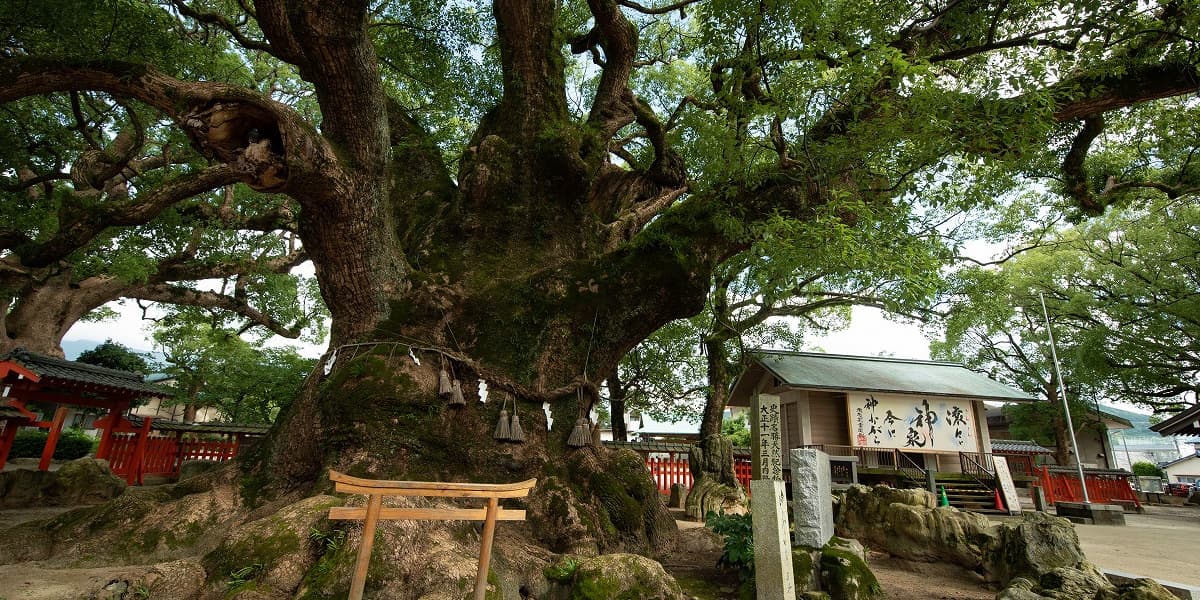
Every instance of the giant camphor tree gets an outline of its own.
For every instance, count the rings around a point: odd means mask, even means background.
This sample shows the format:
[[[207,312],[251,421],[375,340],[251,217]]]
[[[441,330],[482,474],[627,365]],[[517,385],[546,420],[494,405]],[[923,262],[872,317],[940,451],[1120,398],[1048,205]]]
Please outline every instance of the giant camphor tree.
[[[715,268],[753,243],[769,217],[805,220],[831,212],[853,227],[855,214],[837,209],[843,197],[870,206],[918,195],[945,175],[985,168],[1086,173],[1069,187],[1082,212],[1102,212],[1104,177],[1123,185],[1121,170],[1086,171],[1088,147],[1131,141],[1093,136],[1095,118],[1149,118],[1184,109],[1197,88],[1196,3],[1009,2],[859,3],[689,1],[655,6],[628,0],[496,0],[493,4],[330,0],[117,2],[135,28],[143,21],[193,51],[199,43],[228,44],[243,61],[294,74],[319,115],[244,82],[244,69],[212,69],[201,61],[156,61],[151,49],[121,43],[109,12],[82,1],[8,4],[0,72],[0,103],[80,92],[98,93],[156,112],[200,154],[250,188],[291,198],[298,204],[298,231],[331,314],[331,356],[281,418],[255,461],[247,462],[246,490],[304,488],[329,465],[373,476],[510,480],[538,473],[545,483],[529,504],[539,541],[556,548],[584,542],[637,549],[656,544],[670,526],[637,460],[595,449],[569,450],[564,444],[581,402],[591,403],[598,382],[632,346],[664,323],[700,311]],[[502,446],[489,438],[502,395],[514,398],[532,436],[523,446]],[[488,382],[489,402],[450,410],[437,400],[438,367],[450,369],[473,398],[477,379]],[[549,401],[557,423],[547,435],[534,408]],[[1133,116],[1130,107],[1153,102],[1157,112]],[[46,16],[42,5],[65,7]]]

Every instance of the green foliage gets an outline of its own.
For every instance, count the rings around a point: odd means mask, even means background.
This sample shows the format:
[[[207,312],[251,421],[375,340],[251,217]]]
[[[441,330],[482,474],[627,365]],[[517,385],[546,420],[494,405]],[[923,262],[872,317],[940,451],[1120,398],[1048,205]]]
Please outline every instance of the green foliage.
[[[560,583],[568,584],[572,581],[579,566],[579,560],[574,557],[568,556],[546,567],[543,571],[544,576],[549,580]]]
[[[736,570],[741,581],[746,581],[752,579],[754,575],[754,546],[752,522],[751,514],[737,515],[728,515],[723,512],[719,514],[710,512],[706,517],[705,525],[724,538],[724,550],[718,562],[719,566]]]
[[[743,413],[729,419],[725,419],[722,423],[721,433],[730,440],[734,447],[746,447],[750,446],[751,438],[751,433],[746,421],[745,413]]]
[[[234,593],[248,589],[252,589],[254,581],[262,574],[267,566],[261,563],[256,563],[235,569],[228,574],[228,578],[225,583],[229,593]]]
[[[328,531],[324,531],[314,527],[310,529],[309,538],[316,546],[319,554],[331,553],[336,552],[343,546],[346,536],[346,531],[339,529]]]
[[[943,340],[932,345],[934,355],[962,361],[1036,395],[1052,388],[1049,343],[1039,295],[1044,295],[1070,397],[1090,403],[1098,399],[1127,401],[1151,406],[1172,405],[1198,389],[1195,374],[1200,365],[1193,353],[1179,351],[1200,344],[1200,299],[1195,292],[1196,273],[1200,271],[1200,244],[1193,232],[1200,223],[1200,208],[1190,203],[1152,201],[1144,205],[1113,209],[1106,216],[1027,242],[1032,249],[996,268],[969,268],[957,273]]]
[[[223,418],[232,422],[255,423],[271,423],[280,409],[296,395],[315,361],[301,356],[292,348],[265,348],[248,342],[232,331],[212,327],[210,323],[197,320],[177,319],[160,327],[154,332],[155,339],[166,356],[167,364],[166,372],[175,377],[175,403],[219,408]]]
[[[1141,477],[1156,477],[1165,478],[1166,476],[1162,470],[1158,466],[1151,462],[1147,461],[1138,461],[1132,464],[1132,471],[1134,475]]]
[[[73,460],[88,455],[93,449],[94,439],[80,430],[70,429],[65,429],[61,432],[52,458],[60,460]],[[10,458],[36,458],[41,456],[48,438],[48,432],[42,430],[25,428],[18,431],[9,454]]]
[[[92,349],[81,352],[77,358],[78,362],[131,372],[146,373],[152,369],[146,355],[136,352],[121,344],[109,339]]]

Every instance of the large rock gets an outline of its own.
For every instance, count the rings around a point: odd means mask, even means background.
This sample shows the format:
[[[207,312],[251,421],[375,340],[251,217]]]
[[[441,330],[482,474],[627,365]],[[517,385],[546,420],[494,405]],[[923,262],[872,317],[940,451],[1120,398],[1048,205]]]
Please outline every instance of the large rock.
[[[34,506],[67,506],[102,503],[122,494],[127,484],[111,472],[107,461],[84,457],[64,464],[57,471],[40,471],[20,469],[0,473],[0,508],[22,508]]]
[[[675,579],[665,571],[661,564],[643,556],[631,554],[606,554],[583,560],[572,565],[574,569],[573,576],[563,572],[560,581],[570,586],[565,589],[561,585],[553,597],[574,600],[624,600],[628,599],[651,600],[684,600],[685,596]]]
[[[959,511],[951,507],[935,507],[933,495],[923,490],[897,490],[885,487],[851,486],[839,504],[836,519],[838,535],[856,539],[893,555],[912,560],[951,562],[983,574],[992,581],[1007,584],[1017,578],[1024,578],[1044,591],[1063,587],[1041,582],[1042,577],[1058,569],[1068,569],[1060,577],[1070,590],[1074,580],[1091,581],[1090,573],[1073,526],[1067,520],[1037,512],[1025,513],[1020,517],[995,526],[980,514]],[[1022,588],[1020,583],[1009,592],[1014,600],[1027,592],[1046,596],[1044,592]]]
[[[885,596],[880,585],[862,557],[850,549],[839,547],[831,542],[822,549],[819,566],[822,589],[827,592],[832,600],[882,600]]]
[[[1096,600],[1176,600],[1177,597],[1157,582],[1151,579],[1141,578],[1102,592],[1096,596]]]
[[[994,539],[983,558],[989,575],[995,580],[1005,583],[1018,576],[1029,577],[1035,579],[1060,567],[1074,567],[1085,560],[1077,535],[1072,524],[1064,519],[1037,512],[1023,513],[1022,518],[999,524],[993,530]]]
[[[857,485],[851,486],[838,504],[835,522],[837,535],[857,539],[866,544],[903,558],[921,561],[949,561],[974,570],[983,568],[984,552],[992,543],[991,526],[986,517],[975,513],[963,512],[951,507],[936,507],[933,495],[926,491],[911,489],[902,490],[883,486],[868,487]]]
[[[997,595],[997,600],[1175,600],[1175,596],[1155,581],[1148,579],[1137,579],[1116,587],[1090,563],[1083,562],[1073,567],[1060,567],[1050,570],[1035,580],[1027,577],[1016,578]]]
[[[795,588],[799,598],[823,597],[833,600],[876,600],[884,597],[881,587],[866,563],[865,548],[855,540],[833,537],[823,548],[799,547],[793,548],[792,560]]]

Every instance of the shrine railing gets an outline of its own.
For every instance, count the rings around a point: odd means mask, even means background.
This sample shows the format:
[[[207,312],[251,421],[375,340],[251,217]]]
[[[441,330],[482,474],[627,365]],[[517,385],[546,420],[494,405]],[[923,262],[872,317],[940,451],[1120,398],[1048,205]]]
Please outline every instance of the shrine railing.
[[[173,477],[178,476],[183,463],[189,460],[227,461],[236,457],[239,449],[238,439],[207,440],[183,439],[157,433],[144,436],[139,432],[113,434],[111,447],[108,459],[111,470],[131,484],[140,483],[143,476],[148,475]],[[143,436],[145,440],[139,448],[139,441]]]
[[[646,466],[654,480],[660,494],[669,494],[672,485],[680,484],[690,489],[694,482],[690,469],[689,461],[684,458],[661,458],[656,457],[644,459]],[[734,457],[734,472],[737,479],[748,493],[752,470],[751,461],[747,458]]]
[[[1131,473],[1122,470],[1084,470],[1084,478],[1090,501],[1100,503],[1130,504],[1140,508],[1140,503],[1130,484]],[[1042,487],[1048,504],[1052,505],[1059,501],[1082,502],[1083,496],[1077,469],[1071,468],[1042,466],[1037,472],[1038,478],[1037,484]]]
[[[844,445],[822,444],[806,445],[806,448],[820,449],[831,456],[850,456],[858,458],[857,469],[878,469],[894,471],[916,482],[924,482],[926,477],[926,469],[903,452],[897,449],[860,447]]]

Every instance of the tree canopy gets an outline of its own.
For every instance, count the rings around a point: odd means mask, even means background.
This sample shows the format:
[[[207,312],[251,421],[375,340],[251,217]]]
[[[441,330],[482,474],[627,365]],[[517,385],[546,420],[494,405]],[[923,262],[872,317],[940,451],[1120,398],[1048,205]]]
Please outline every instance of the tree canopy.
[[[146,356],[110,339],[95,347],[81,352],[75,360],[79,362],[115,369],[146,374],[150,371],[151,365]]]
[[[1177,408],[1181,401],[1195,401],[1200,379],[1200,361],[1194,351],[1200,343],[1200,258],[1200,211],[1194,203],[1152,198],[1054,234],[1032,249],[998,267],[966,269],[956,275],[959,295],[949,305],[945,342],[934,345],[938,353],[967,361],[1036,394],[1052,383],[1040,297],[1044,295],[1068,387],[1089,400],[1125,401],[1165,410]]]

